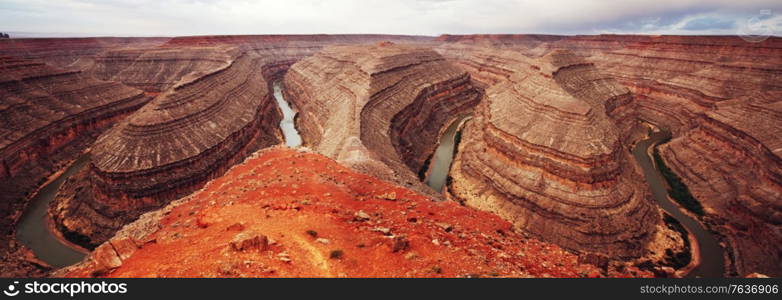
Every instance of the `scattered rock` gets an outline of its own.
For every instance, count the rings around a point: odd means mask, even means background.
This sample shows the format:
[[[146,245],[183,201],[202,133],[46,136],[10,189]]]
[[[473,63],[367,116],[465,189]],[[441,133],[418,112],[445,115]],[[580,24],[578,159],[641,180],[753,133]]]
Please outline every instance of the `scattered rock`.
[[[289,263],[292,261],[290,258],[289,254],[285,252],[282,252],[277,254],[277,259],[284,262]]]
[[[101,275],[106,274],[117,268],[122,265],[122,261],[113,248],[109,243],[105,243],[95,249],[91,255],[93,260],[95,264],[93,275],[97,276]]]
[[[388,200],[390,201],[394,201],[398,198],[397,197],[396,193],[392,191],[393,192],[384,193],[380,195],[376,196],[380,199]]]
[[[366,221],[370,219],[370,215],[363,211],[364,210],[360,210],[354,214],[354,220],[359,221]]]
[[[391,231],[389,228],[383,227],[376,227],[372,229],[372,231],[377,232],[379,232],[383,234],[384,235],[389,236],[391,235]]]
[[[393,239],[392,250],[392,252],[396,253],[397,252],[403,252],[409,249],[410,249],[410,243],[408,239],[406,237],[402,236],[398,236]]]
[[[445,231],[447,232],[451,232],[453,229],[452,225],[451,225],[447,223],[442,222],[438,222],[434,224],[441,228]]]
[[[236,235],[230,243],[231,248],[235,251],[240,251],[253,250],[264,251],[268,249],[268,238],[264,235],[260,234],[256,234],[243,232]]]

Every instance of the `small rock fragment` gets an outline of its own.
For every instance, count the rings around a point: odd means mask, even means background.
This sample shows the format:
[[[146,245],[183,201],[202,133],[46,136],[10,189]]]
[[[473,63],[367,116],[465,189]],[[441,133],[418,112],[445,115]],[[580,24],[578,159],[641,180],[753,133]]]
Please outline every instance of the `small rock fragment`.
[[[236,235],[230,243],[231,248],[235,251],[239,251],[254,250],[264,251],[268,249],[268,239],[265,235],[259,234],[255,234],[244,232]]]
[[[397,252],[402,252],[408,250],[410,247],[410,243],[408,239],[407,241],[407,238],[403,236],[398,236],[394,238],[392,246],[392,252],[396,253]]]
[[[370,215],[363,211],[364,210],[360,210],[354,214],[354,220],[359,221],[366,221],[370,219]]]

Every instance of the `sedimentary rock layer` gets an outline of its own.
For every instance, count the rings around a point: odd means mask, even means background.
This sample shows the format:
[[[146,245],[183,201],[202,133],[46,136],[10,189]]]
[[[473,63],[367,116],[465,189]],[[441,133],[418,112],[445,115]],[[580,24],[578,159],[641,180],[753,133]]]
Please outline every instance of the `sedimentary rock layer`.
[[[782,39],[772,38],[759,43],[750,43],[738,37],[690,37],[670,36],[648,37],[608,36],[577,37],[553,43],[553,47],[567,47],[582,55],[588,55],[601,70],[614,77],[639,96],[635,102],[639,115],[646,120],[669,127],[677,136],[695,126],[696,115],[712,109],[717,102],[733,99],[757,91],[782,91]]]
[[[483,88],[491,86],[508,79],[515,72],[514,66],[520,64],[533,65],[530,58],[515,50],[508,50],[491,47],[475,45],[468,43],[446,43],[435,48],[437,52],[453,63],[468,71],[471,75],[472,79],[479,83]]]
[[[94,63],[90,69],[96,78],[121,82],[127,85],[139,88],[148,92],[157,93],[167,90],[184,78],[197,78],[230,62],[233,57],[225,47],[183,47],[179,48],[130,48],[105,51],[95,56]]]
[[[554,51],[531,65],[517,64],[508,79],[489,88],[472,121],[468,123],[451,175],[449,191],[455,198],[471,206],[497,213],[520,228],[543,239],[576,251],[597,253],[616,258],[628,258],[642,256],[660,219],[648,196],[648,191],[622,143],[621,132],[614,120],[608,116],[618,104],[630,97],[628,90],[596,70],[593,65],[567,51]]]
[[[636,94],[635,109],[639,117],[671,129],[674,133],[674,138],[669,147],[662,147],[661,154],[706,209],[705,223],[723,236],[729,260],[727,275],[742,276],[754,272],[778,276],[782,273],[782,253],[778,214],[781,205],[779,171],[782,167],[777,150],[780,137],[779,130],[780,120],[778,100],[782,91],[782,39],[773,37],[760,42],[750,42],[738,37],[697,37],[662,36],[626,39],[621,46],[615,46],[603,52],[591,51],[593,59],[599,67],[618,79]],[[607,44],[602,37],[584,37],[570,47],[577,51],[584,47],[599,48],[598,44]]]
[[[80,173],[64,184],[61,193],[50,210],[59,228],[70,239],[86,246],[94,246],[106,240],[119,228],[145,211],[155,208],[192,191],[212,178],[219,176],[228,168],[254,150],[281,142],[281,136],[277,127],[280,115],[270,92],[273,81],[279,80],[291,64],[321,48],[323,43],[308,40],[308,36],[261,38],[254,36],[224,36],[219,38],[205,37],[183,38],[161,47],[145,48],[126,48],[104,52],[97,56],[89,71],[97,77],[115,80],[143,89],[149,94],[159,95],[152,103],[99,139],[93,152],[91,171]],[[347,36],[347,40],[367,38],[362,36]],[[342,40],[331,37],[324,42]]]
[[[49,66],[42,61],[2,56],[0,60],[0,133],[0,187],[0,227],[5,228],[0,237],[0,247],[6,260],[5,250],[16,251],[18,243],[8,241],[13,234],[13,225],[31,193],[50,175],[82,152],[101,130],[149,101],[142,91],[117,83],[96,80],[79,71],[69,71]],[[2,275],[17,276],[13,271],[2,269]]]
[[[782,125],[782,93],[756,93],[749,96],[720,102],[711,110],[698,116],[696,120],[697,126],[680,137],[661,147],[660,151],[667,165],[677,173],[693,195],[705,207],[707,214],[706,221],[711,228],[726,236],[731,250],[729,254],[734,263],[729,273],[741,276],[755,272],[776,276],[782,275],[782,252],[779,245],[782,245],[782,149],[782,135],[778,132]]]
[[[98,126],[98,123],[111,116],[131,111],[147,101],[141,91],[115,83],[93,80],[77,71],[64,71],[49,66],[39,61],[0,57],[0,97],[2,97],[0,120],[0,178],[12,177],[30,161],[51,153],[77,135],[80,127]]]
[[[515,277],[650,276],[633,268],[605,272],[592,265],[580,264],[576,256],[554,245],[528,238],[512,230],[512,224],[494,215],[448,202],[436,202],[412,191],[351,170],[322,155],[298,152],[290,149],[265,149],[249,158],[189,197],[172,203],[163,209],[147,214],[125,227],[113,238],[99,247],[82,262],[57,272],[54,276],[75,277],[99,276],[104,277],[411,277],[504,276]],[[387,198],[389,194],[396,195],[392,201]]]
[[[530,42],[530,38],[513,36],[487,37],[450,37],[444,40],[461,42],[440,44],[437,49],[445,56],[463,65],[475,65],[467,69],[477,78],[501,78],[507,76],[507,72],[492,71],[501,68],[511,52],[537,56],[558,48],[567,48],[582,56],[586,56],[602,71],[615,78],[634,93],[634,100],[620,107],[623,112],[615,113],[615,117],[625,118],[620,127],[625,131],[633,125],[631,119],[642,119],[670,129],[675,134],[671,147],[663,147],[663,157],[691,188],[695,197],[706,206],[706,224],[725,237],[726,252],[735,266],[728,265],[727,274],[739,276],[754,272],[780,274],[779,263],[764,263],[770,261],[779,261],[782,255],[776,235],[778,224],[770,216],[776,213],[780,198],[775,192],[779,184],[772,180],[780,166],[778,160],[766,158],[773,152],[778,130],[770,130],[779,119],[778,115],[768,112],[776,110],[773,100],[782,90],[782,38],[772,37],[756,43],[738,37],[646,36],[600,35],[568,37],[544,43]],[[738,212],[746,210],[766,209],[767,216]],[[512,51],[493,51],[498,46]],[[751,182],[761,182],[758,189]],[[748,230],[747,224],[753,224],[753,230]],[[761,135],[766,138],[747,138]],[[739,200],[748,197],[755,200]]]
[[[293,102],[300,113],[297,123],[305,144],[319,152],[336,159],[355,168],[389,180],[416,185],[420,184],[415,174],[425,167],[425,162],[435,146],[440,130],[446,122],[465,112],[478,102],[480,91],[473,86],[468,73],[447,62],[433,50],[387,43],[359,46],[339,46],[327,47],[313,56],[296,63],[284,78],[284,91],[286,98]]]
[[[263,76],[265,69],[264,58],[253,53],[245,53],[207,74],[191,81],[182,81],[170,90],[157,97],[148,105],[100,137],[92,149],[92,168],[85,178],[69,181],[63,188],[71,193],[70,201],[59,201],[51,210],[60,229],[86,245],[96,245],[104,241],[123,225],[133,220],[145,211],[156,208],[197,188],[210,179],[220,175],[231,166],[256,149],[279,143],[281,138],[277,126],[281,118],[269,92],[270,83]]]
[[[64,67],[79,64],[80,59],[89,59],[93,56],[107,49],[130,46],[131,47],[150,47],[159,45],[169,40],[169,38],[161,38],[157,37],[149,38],[118,38],[114,37],[98,38],[17,38],[0,40],[0,56],[9,56],[27,59],[40,60],[57,67]]]

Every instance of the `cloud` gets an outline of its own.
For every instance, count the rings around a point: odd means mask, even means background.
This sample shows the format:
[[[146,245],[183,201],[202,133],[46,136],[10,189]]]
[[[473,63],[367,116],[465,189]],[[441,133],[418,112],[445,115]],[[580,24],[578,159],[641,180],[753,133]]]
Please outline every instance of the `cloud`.
[[[474,33],[525,33],[588,34],[609,32],[626,33],[735,34],[741,25],[764,9],[773,12],[763,20],[777,19],[782,10],[782,2],[775,0],[654,0],[614,0],[592,1],[566,0],[418,0],[331,0],[327,1],[307,0],[258,1],[252,0],[65,0],[55,1],[33,0],[2,0],[0,4],[0,31],[54,33],[76,35],[127,35],[131,36],[229,34],[332,33],[377,33],[437,35],[443,33],[463,34]],[[769,26],[777,26],[773,21]]]

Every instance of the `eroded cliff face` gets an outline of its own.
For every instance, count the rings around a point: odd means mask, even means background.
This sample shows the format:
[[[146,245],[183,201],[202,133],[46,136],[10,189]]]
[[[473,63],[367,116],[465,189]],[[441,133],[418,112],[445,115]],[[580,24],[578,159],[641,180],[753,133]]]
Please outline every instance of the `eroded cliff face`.
[[[748,42],[738,37],[643,36],[600,35],[567,37],[540,43],[540,38],[512,36],[483,36],[447,37],[448,42],[437,47],[438,52],[460,64],[478,78],[491,85],[508,78],[505,61],[519,61],[518,57],[537,57],[559,48],[566,48],[586,57],[605,74],[615,78],[633,93],[633,100],[618,107],[622,112],[613,112],[626,139],[633,140],[630,131],[635,125],[633,120],[644,120],[672,130],[674,137],[669,146],[662,146],[660,150],[663,159],[691,190],[694,196],[706,209],[705,224],[722,235],[729,263],[726,275],[741,276],[754,272],[780,275],[780,263],[767,263],[780,261],[779,222],[775,219],[780,205],[778,172],[780,165],[774,140],[779,140],[778,125],[779,117],[775,101],[782,89],[782,39],[773,37],[757,43]]]
[[[699,37],[662,36],[637,38],[603,52],[594,51],[591,57],[601,69],[616,77],[637,95],[636,110],[641,118],[673,130],[674,138],[669,145],[661,147],[661,156],[692,192],[694,197],[706,208],[705,224],[722,236],[729,262],[726,274],[739,277],[755,272],[777,276],[782,275],[782,255],[779,213],[782,202],[779,171],[782,167],[778,151],[780,118],[778,101],[782,88],[782,39],[773,37],[758,43],[747,42],[738,37]],[[587,38],[582,38],[581,45],[600,44]],[[582,46],[573,46],[576,51]]]
[[[630,97],[628,90],[610,78],[598,72],[594,66],[568,51],[555,51],[541,59],[511,66],[515,70],[506,80],[489,88],[473,119],[462,134],[462,142],[451,173],[449,191],[455,199],[468,205],[493,212],[512,222],[518,227],[543,239],[576,251],[601,254],[613,258],[634,258],[645,254],[647,245],[655,234],[661,218],[650,199],[648,190],[622,142],[620,129],[609,115],[618,99]]]
[[[152,47],[163,44],[171,38],[159,37],[142,38],[122,37],[105,37],[101,38],[89,37],[83,38],[17,38],[0,40],[0,56],[11,56],[19,58],[43,61],[50,65],[57,67],[76,67],[86,64],[91,64],[93,56],[102,52],[108,49],[127,47]],[[82,68],[75,68],[79,70],[85,70]]]
[[[106,51],[96,56],[94,64],[89,65],[89,72],[95,76],[118,81],[143,89],[148,95],[158,95],[151,103],[99,139],[92,152],[92,168],[73,177],[65,183],[50,211],[58,227],[70,240],[89,247],[94,247],[112,236],[115,231],[141,214],[187,194],[214,178],[255,150],[279,143],[283,140],[278,128],[281,114],[272,97],[272,84],[281,78],[292,64],[318,50],[327,43],[372,40],[375,36],[327,36],[321,40],[316,36],[222,36],[176,38],[159,47],[133,47]]]
[[[436,145],[441,128],[449,121],[466,112],[478,102],[481,91],[473,85],[468,73],[444,60],[442,56],[429,49],[385,42],[373,45],[327,47],[313,56],[296,63],[285,76],[284,91],[286,99],[293,102],[301,114],[296,120],[305,144],[315,150],[359,170],[384,179],[415,186],[418,190],[426,190],[417,177]]]
[[[461,149],[451,172],[450,193],[455,199],[495,212],[535,236],[573,250],[621,258],[639,257],[665,231],[627,152],[640,119],[672,129],[674,140],[658,149],[664,162],[677,174],[706,209],[705,223],[723,236],[730,262],[728,276],[757,272],[779,276],[782,262],[780,219],[781,170],[780,149],[782,38],[750,44],[736,37],[499,35],[424,37],[369,35],[263,35],[161,38],[13,39],[0,41],[0,181],[0,206],[3,229],[1,274],[11,276],[42,275],[21,258],[25,249],[13,240],[13,222],[24,207],[24,200],[52,173],[84,151],[100,132],[148,102],[146,107],[105,134],[93,148],[92,165],[66,182],[50,211],[58,228],[70,239],[89,246],[97,246],[134,218],[200,188],[255,150],[282,141],[277,126],[280,115],[271,98],[271,83],[281,79],[291,65],[331,44],[375,43],[384,40],[418,44],[414,47],[390,44],[330,47],[296,65],[284,81],[284,93],[300,112],[296,122],[307,146],[357,170],[440,199],[417,179],[448,121],[472,110],[485,88],[489,91],[462,135]],[[448,277],[487,269],[470,253],[453,261],[457,269],[386,257],[407,273],[393,271],[390,263],[376,273],[363,273],[357,268],[328,264],[328,273],[316,267],[291,267],[283,260],[262,261],[275,272],[257,276],[340,275],[370,276],[374,274],[428,276],[420,268],[441,269]],[[155,271],[159,274],[205,276],[257,275],[226,260],[179,271],[170,266]],[[580,271],[541,267],[532,260],[477,255],[524,266],[526,271],[498,273],[511,276],[578,276]],[[106,243],[91,258],[116,263],[149,239]],[[373,216],[391,211],[413,212],[403,207],[353,207],[342,201],[324,202],[329,209],[357,208]],[[284,247],[271,246],[271,254],[288,253],[295,263],[313,254],[285,241]],[[403,189],[368,191],[351,185],[352,192],[392,200],[410,192]],[[116,276],[154,274],[138,271],[161,261],[133,258],[136,267],[116,271]],[[471,219],[451,219],[480,231],[494,231],[479,222],[495,218],[486,213]],[[182,217],[155,238],[195,233],[178,225],[193,221]],[[342,238],[344,232],[364,228],[331,224],[322,231]],[[167,241],[146,251],[155,254],[181,254]],[[216,218],[242,217],[239,210],[204,212]],[[319,212],[303,218],[323,225],[333,216]],[[251,182],[235,194],[244,197],[246,190],[264,190],[270,185]],[[279,235],[290,222],[278,219],[279,228],[252,223]],[[317,182],[317,195],[345,188]],[[230,244],[217,228],[205,240]],[[321,254],[348,249],[352,239],[336,248],[318,247]],[[283,162],[310,161],[298,155],[280,155]],[[325,175],[338,168],[327,163],[320,172],[316,165],[306,165]],[[375,180],[363,175],[354,184],[377,185]],[[101,267],[78,274],[102,273],[114,269]],[[446,209],[448,213],[473,214],[473,210]],[[372,249],[394,249],[395,241]],[[298,176],[295,168],[276,175]],[[543,242],[528,249],[550,249]],[[285,212],[284,218],[295,218],[298,212]],[[569,49],[586,60],[556,49]],[[446,207],[434,205],[428,213]],[[431,236],[434,232],[411,232]]]
[[[782,135],[778,132],[782,125],[782,93],[757,93],[750,96],[720,102],[711,110],[698,116],[695,128],[660,148],[660,153],[666,164],[677,173],[694,197],[699,200],[706,212],[704,219],[711,228],[726,237],[724,241],[730,250],[728,254],[733,263],[729,272],[733,275],[743,276],[755,272],[776,276],[782,275],[782,251],[780,247],[782,243],[782,172]]]
[[[280,135],[277,128],[280,116],[263,75],[263,58],[254,53],[245,53],[200,78],[181,82],[99,138],[91,150],[91,168],[65,185],[66,197],[60,197],[58,203],[50,210],[59,229],[83,244],[94,246],[111,237],[115,231],[144,212],[161,206],[196,189],[209,180],[220,175],[231,166],[256,149],[280,143]]]
[[[0,248],[3,252],[4,261],[1,272],[7,276],[17,276],[12,260],[20,258],[21,254],[6,255],[6,251],[17,252],[21,246],[13,241],[14,225],[32,192],[53,173],[78,156],[95,138],[105,128],[148,102],[150,98],[145,96],[142,91],[118,83],[95,80],[81,71],[71,71],[53,67],[38,60],[1,56],[0,61],[0,146],[0,226],[5,229],[0,236]]]
[[[554,245],[524,236],[513,230],[511,224],[494,215],[449,202],[437,202],[403,187],[389,184],[371,176],[357,173],[322,155],[283,148],[261,150],[197,192],[160,210],[146,214],[124,228],[113,238],[99,247],[82,262],[56,272],[55,276],[72,277],[425,277],[560,277],[651,276],[630,266],[619,272],[613,269],[603,271],[592,265],[579,263],[576,256]]]
[[[716,103],[749,94],[755,91],[782,91],[782,39],[772,38],[760,43],[747,42],[738,37],[697,37],[663,36],[656,37],[594,36],[558,41],[551,46],[569,48],[582,55],[588,55],[602,71],[616,78],[638,96],[635,102],[639,114],[644,119],[671,129],[675,135],[680,135],[697,125],[697,115],[714,108]]]
[[[90,66],[89,70],[98,79],[118,81],[151,93],[159,93],[171,88],[184,78],[198,78],[230,62],[237,55],[225,47],[212,46],[211,47],[149,48],[123,48],[104,51],[94,57],[94,64]]]

